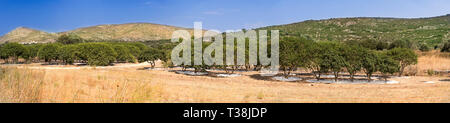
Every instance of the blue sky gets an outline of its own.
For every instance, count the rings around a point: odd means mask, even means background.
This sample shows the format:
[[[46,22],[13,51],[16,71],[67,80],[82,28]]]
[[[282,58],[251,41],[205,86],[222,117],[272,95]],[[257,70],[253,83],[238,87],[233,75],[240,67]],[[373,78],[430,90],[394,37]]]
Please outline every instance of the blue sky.
[[[103,24],[116,24],[136,22],[145,22],[169,25],[192,28],[195,21],[202,21],[205,29],[216,29],[222,31],[234,29],[251,28],[273,25],[285,24],[303,21],[313,19],[323,19],[345,17],[389,17],[406,18],[429,17],[450,14],[450,0],[0,0],[0,36],[20,26],[22,26],[52,32],[60,32],[88,26]]]

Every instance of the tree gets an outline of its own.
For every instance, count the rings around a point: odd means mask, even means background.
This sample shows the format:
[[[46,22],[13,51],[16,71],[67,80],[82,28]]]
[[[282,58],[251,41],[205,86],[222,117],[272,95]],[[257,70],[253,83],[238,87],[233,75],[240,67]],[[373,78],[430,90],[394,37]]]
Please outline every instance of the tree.
[[[63,61],[63,63],[68,64],[73,64],[74,62],[77,58],[77,54],[79,54],[78,47],[75,45],[67,45],[60,47],[58,53],[59,57],[59,59]]]
[[[32,54],[30,50],[30,48],[25,46],[24,48],[24,52],[23,53],[20,57],[24,59],[25,61],[25,63],[29,63],[30,59],[32,58]]]
[[[29,54],[31,56],[29,56],[32,60],[32,62],[39,62],[38,53],[40,49],[43,45],[44,44],[32,44],[30,45],[26,45],[27,50],[28,48]]]
[[[306,63],[307,68],[312,71],[312,72],[317,80],[320,80],[323,73],[327,73],[329,71],[328,66],[324,65],[324,63],[325,63],[323,59],[324,56],[323,51],[324,53],[327,49],[323,43],[313,43],[308,49],[308,56],[309,60]]]
[[[156,61],[160,59],[163,59],[165,56],[163,52],[159,50],[152,48],[150,48],[146,50],[140,55],[141,56],[137,59],[139,59],[139,62],[147,62],[151,64],[152,68],[154,68],[156,64]]]
[[[402,76],[403,73],[405,68],[411,65],[414,65],[418,63],[418,56],[413,50],[404,48],[394,48],[396,49],[389,50],[387,53],[387,55],[391,57],[398,62],[400,66],[399,71],[399,76]]]
[[[48,44],[45,44],[47,45],[42,46],[38,52],[38,57],[41,59],[45,60],[45,62],[49,62],[49,63],[53,60],[58,60],[59,54],[59,50],[60,44],[52,43]]]
[[[9,43],[2,45],[2,46],[0,50],[0,57],[6,61],[8,62],[7,58],[12,58],[13,62],[13,63],[17,63],[19,58],[25,55],[27,55],[27,51],[25,47],[21,44],[17,43]]]
[[[138,58],[140,55],[145,49],[143,50],[140,48],[134,45],[129,44],[125,44],[127,45],[124,45],[135,58]]]
[[[379,70],[382,74],[386,82],[389,74],[393,74],[399,71],[399,66],[398,62],[397,62],[390,57],[384,53],[378,53],[379,60],[377,64],[378,72]]]
[[[365,56],[364,51],[368,49],[353,45],[351,45],[346,48],[344,48],[343,55],[344,58],[346,62],[345,67],[347,71],[350,75],[350,78],[352,82],[354,81],[354,77],[358,71],[359,71],[362,69],[363,59]]]
[[[87,59],[88,63],[88,65],[95,66],[105,66],[110,65],[116,60],[117,54],[111,46],[107,44],[103,43],[84,43],[79,45],[81,53],[80,57],[83,59]]]
[[[85,41],[79,36],[74,34],[64,34],[60,36],[59,36],[57,40],[57,42],[61,43],[62,44],[72,44],[81,43]]]
[[[369,82],[371,81],[372,74],[378,71],[377,66],[379,59],[379,58],[376,52],[374,51],[368,50],[366,50],[364,51],[365,57],[362,58],[362,68],[365,73],[367,77]]]
[[[323,53],[322,51],[322,66],[321,64],[322,69],[328,69],[333,73],[335,77],[335,81],[337,82],[339,77],[339,74],[343,69],[347,63],[346,62],[342,54],[344,48],[346,47],[342,47],[340,44],[336,43],[324,43],[323,46],[324,44],[326,51],[325,49]]]
[[[335,81],[337,81],[340,73],[346,65],[345,60],[342,53],[344,48],[339,43],[335,42],[320,42],[318,43],[314,43],[308,48],[307,57],[308,61],[307,59],[305,66],[312,71],[312,72],[317,80],[320,80],[322,74],[327,73],[330,71],[335,75]]]
[[[128,50],[124,45],[113,45],[113,47],[117,54],[116,60],[119,62],[132,62],[132,63],[136,62],[136,60],[132,53],[131,55],[129,48]]]
[[[308,55],[308,48],[309,48],[312,41],[305,38],[287,37],[286,37],[281,40],[280,45],[280,61],[281,69],[283,69],[285,76],[289,76],[291,72],[295,70],[299,67],[301,67],[305,66],[305,63],[309,60]]]

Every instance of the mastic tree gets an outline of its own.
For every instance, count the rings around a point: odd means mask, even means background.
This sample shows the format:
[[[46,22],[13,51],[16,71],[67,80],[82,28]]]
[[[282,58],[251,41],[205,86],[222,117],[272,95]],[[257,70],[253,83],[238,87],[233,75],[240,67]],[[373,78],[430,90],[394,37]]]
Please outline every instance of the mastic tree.
[[[369,50],[355,45],[350,45],[346,47],[342,53],[345,60],[346,61],[345,64],[346,71],[350,74],[350,78],[353,83],[354,80],[354,76],[358,73],[356,72],[361,71],[363,62],[363,58],[365,57],[365,53],[364,55],[365,50]]]
[[[143,51],[142,48],[140,48],[134,45],[129,44],[125,44],[127,45],[124,45],[135,58],[139,57],[140,55],[145,49]]]
[[[22,44],[16,43],[6,43],[1,46],[0,53],[0,57],[6,61],[8,62],[7,58],[12,58],[12,63],[17,63],[20,56],[21,57],[28,54],[26,54],[27,50]]]
[[[286,77],[290,75],[291,71],[292,71],[301,66],[302,61],[301,63],[303,57],[301,55],[305,54],[306,53],[298,54],[305,50],[305,46],[300,44],[300,40],[299,38],[289,37],[284,37],[280,42],[280,66],[281,68],[284,72],[284,74]]]
[[[322,69],[327,69],[332,72],[333,72],[335,80],[336,81],[338,81],[339,75],[340,72],[343,71],[343,70],[347,63],[342,53],[345,48],[341,44],[333,42],[326,42],[328,43],[323,43],[325,49],[324,52],[322,52]]]
[[[64,34],[58,37],[57,42],[61,43],[62,44],[72,44],[81,43],[85,41],[79,36],[78,35],[69,33],[70,34]]]
[[[84,43],[79,45],[81,52],[83,59],[87,59],[88,65],[95,66],[107,66],[113,64],[116,59],[117,54],[113,48],[109,45],[105,43]]]
[[[394,48],[394,49],[387,51],[387,55],[398,62],[400,66],[399,71],[399,76],[402,76],[403,72],[404,72],[405,68],[411,65],[414,65],[418,63],[418,56],[413,50],[404,48]]]
[[[43,46],[42,46],[38,52],[38,56],[40,60],[41,59],[45,60],[45,62],[51,62],[53,60],[58,60],[59,56],[59,49],[61,45],[56,43],[49,43],[51,44],[47,44]]]
[[[139,62],[147,62],[151,64],[152,68],[154,68],[156,64],[156,61],[162,59],[164,59],[166,57],[163,52],[164,51],[161,51],[157,49],[151,48],[149,48],[143,52],[139,57]]]
[[[134,63],[136,62],[136,58],[131,54],[129,49],[123,45],[112,45],[117,54],[116,60],[119,62],[129,62]]]
[[[378,53],[379,60],[377,64],[378,71],[382,73],[384,79],[387,81],[388,75],[391,74],[391,75],[399,71],[399,66],[398,62],[397,62],[390,57],[384,53]]]
[[[33,44],[29,45],[24,46],[28,49],[29,53],[30,56],[29,56],[32,60],[32,62],[39,62],[38,53],[40,49],[43,45],[44,44]]]
[[[377,66],[380,58],[379,59],[379,55],[377,55],[377,52],[369,50],[366,50],[364,51],[365,57],[362,58],[362,69],[366,75],[368,79],[369,83],[372,79],[371,78],[373,74],[374,73],[378,71],[378,70]]]
[[[77,45],[65,45],[61,47],[60,46],[58,53],[59,51],[59,59],[62,60],[63,63],[68,64],[73,64],[74,62],[77,58],[77,54],[79,54],[78,48]]]
[[[328,72],[329,71],[328,67],[325,66],[328,66],[323,64],[325,63],[323,59],[324,56],[323,51],[324,53],[327,49],[327,47],[321,43],[313,43],[308,49],[308,55],[309,59],[306,63],[306,67],[310,70],[311,70],[317,80],[319,80],[321,79],[321,75]]]

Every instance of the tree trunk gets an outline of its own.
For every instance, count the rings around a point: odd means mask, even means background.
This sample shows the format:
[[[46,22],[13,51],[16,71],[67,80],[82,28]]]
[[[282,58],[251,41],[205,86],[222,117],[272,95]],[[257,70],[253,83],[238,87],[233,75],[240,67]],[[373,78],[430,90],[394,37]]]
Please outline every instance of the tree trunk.
[[[313,72],[314,75],[317,80],[320,81],[321,77],[321,76],[320,72]]]
[[[400,71],[399,72],[399,76],[400,78],[403,74],[405,68],[402,64]]]
[[[353,73],[348,72],[350,73],[350,78],[351,82],[354,82],[354,75],[356,75],[352,72]]]
[[[335,78],[335,82],[338,82],[339,74],[339,72],[334,72]]]

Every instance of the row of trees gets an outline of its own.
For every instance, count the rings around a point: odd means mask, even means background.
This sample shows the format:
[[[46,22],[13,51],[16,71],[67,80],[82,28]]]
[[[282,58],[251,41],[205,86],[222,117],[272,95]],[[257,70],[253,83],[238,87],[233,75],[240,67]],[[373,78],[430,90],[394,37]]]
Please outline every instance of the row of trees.
[[[408,48],[403,48],[402,46],[390,48],[387,48],[391,50],[380,50],[367,48],[358,43],[353,44],[351,43],[327,42],[315,42],[311,39],[294,37],[283,37],[280,42],[280,68],[286,77],[299,68],[305,68],[311,70],[316,79],[321,79],[321,75],[332,73],[335,75],[335,80],[339,79],[340,74],[343,72],[349,73],[352,81],[354,80],[356,74],[362,72],[366,74],[369,80],[371,80],[373,74],[379,72],[385,77],[397,73],[401,76],[406,68],[411,65],[417,64],[418,58],[414,51]],[[194,68],[196,72],[200,71],[204,71],[209,68],[221,68],[228,72],[232,73],[239,68],[252,69],[256,70],[267,66],[261,66],[260,61],[255,65],[250,65],[248,59],[250,55],[257,55],[260,53],[254,54],[249,54],[248,39],[246,42],[246,52],[245,50],[246,61],[246,65],[208,65],[204,64],[200,65],[179,65],[184,68]],[[203,50],[212,43],[209,42],[203,42]],[[194,58],[194,51],[192,48],[191,57]],[[270,52],[270,43],[269,43],[268,52]],[[226,60],[225,53],[224,55],[224,64]],[[227,45],[224,43],[224,50]],[[164,54],[170,54],[170,51]],[[182,52],[178,55],[182,56]]]
[[[81,43],[68,43],[67,44],[57,43],[40,44],[24,45],[16,43],[9,43],[5,44],[0,47],[0,58],[5,60],[8,63],[18,63],[19,58],[22,58],[26,60],[26,62],[40,62],[42,60],[51,64],[55,63],[60,64],[86,63],[92,66],[106,66],[116,62],[123,63],[127,62],[131,63],[140,62],[150,62],[154,68],[155,61],[161,59],[165,59],[164,52],[160,51],[156,49],[147,47],[146,45],[142,43],[132,42],[128,43],[124,42],[107,42],[85,43]]]
[[[319,42],[317,43],[304,38],[286,37],[280,43],[280,60],[281,68],[284,72],[287,77],[293,70],[295,70],[300,67],[306,68],[313,72],[314,76],[318,79],[321,79],[321,75],[328,73],[333,73],[337,82],[340,73],[344,72],[348,72],[352,81],[354,80],[354,76],[359,72],[364,72],[370,81],[373,73],[379,72],[383,74],[383,76],[387,77],[387,75],[397,73],[401,76],[406,67],[410,65],[417,64],[418,57],[413,50],[405,48],[394,48],[390,50],[381,51],[371,50],[356,44],[343,44],[335,42]]]

